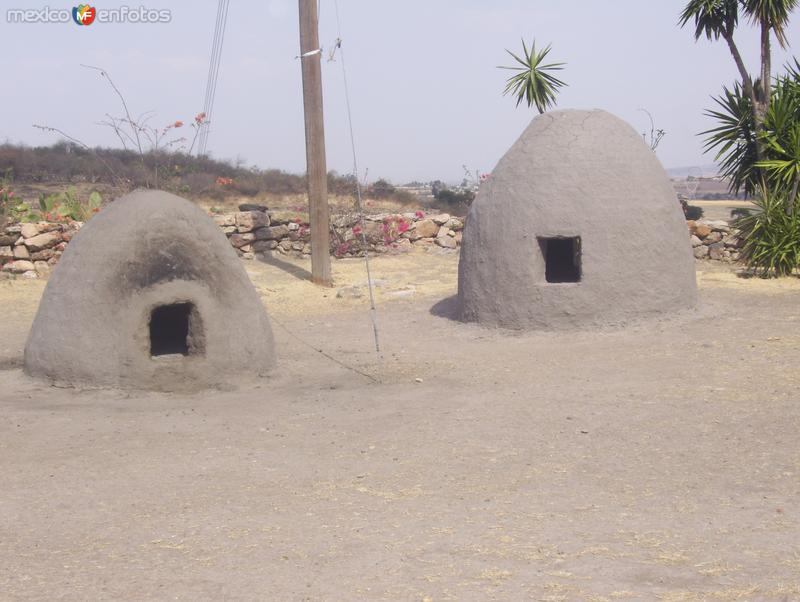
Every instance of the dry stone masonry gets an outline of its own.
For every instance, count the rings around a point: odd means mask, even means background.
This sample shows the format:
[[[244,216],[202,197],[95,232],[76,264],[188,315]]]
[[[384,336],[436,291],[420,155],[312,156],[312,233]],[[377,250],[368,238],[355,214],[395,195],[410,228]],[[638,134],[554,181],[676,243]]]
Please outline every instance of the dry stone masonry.
[[[363,255],[365,248],[372,253],[382,253],[407,250],[414,246],[436,246],[447,249],[455,249],[460,245],[463,220],[446,214],[426,215],[421,212],[412,213],[369,215],[364,217],[363,225],[356,214],[334,216],[331,221],[331,253],[337,257]],[[244,259],[253,259],[256,254],[267,253],[300,256],[310,256],[310,229],[308,223],[288,212],[245,211],[214,216],[215,222],[223,229],[231,244]]]
[[[0,233],[0,263],[3,273],[32,278],[49,275],[51,269],[58,261],[69,242],[82,225],[79,221],[67,224],[59,223],[40,222],[7,225]]]
[[[740,255],[740,250],[745,242],[738,235],[738,231],[732,228],[729,223],[723,220],[701,220],[693,221],[689,220],[687,224],[689,229],[694,256],[698,259],[708,259],[729,262],[739,261]]]
[[[255,210],[212,215],[214,222],[220,227],[239,256],[247,260],[264,253],[301,257],[310,255],[310,232],[308,223],[288,212]],[[458,249],[461,244],[464,219],[444,214],[416,213],[365,215],[364,227],[369,251],[376,254],[402,252],[415,248]],[[48,276],[76,232],[84,225],[80,222],[61,223],[39,222],[8,225],[0,234],[0,264],[3,277],[35,278]],[[733,228],[725,221],[700,220],[687,222],[695,258],[733,262],[738,260],[742,242]],[[354,215],[332,217],[332,252],[336,257],[363,256],[363,244],[359,219]]]

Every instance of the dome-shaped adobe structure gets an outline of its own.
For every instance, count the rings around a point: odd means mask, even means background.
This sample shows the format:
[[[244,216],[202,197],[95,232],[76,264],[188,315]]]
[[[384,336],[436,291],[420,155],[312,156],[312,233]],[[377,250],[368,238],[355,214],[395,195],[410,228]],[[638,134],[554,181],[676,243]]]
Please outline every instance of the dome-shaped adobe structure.
[[[671,184],[654,153],[628,124],[604,111],[561,110],[536,117],[495,168],[472,205],[465,226],[459,266],[459,308],[461,320],[515,329],[552,329],[621,323],[633,318],[688,308],[697,302],[694,263],[686,224]]]
[[[206,388],[225,382],[237,374],[257,375],[266,372],[274,363],[273,338],[267,314],[238,257],[220,229],[201,209],[184,199],[162,191],[135,191],[116,200],[87,223],[70,243],[47,285],[26,344],[24,364],[27,374],[69,384],[115,386],[162,390]]]

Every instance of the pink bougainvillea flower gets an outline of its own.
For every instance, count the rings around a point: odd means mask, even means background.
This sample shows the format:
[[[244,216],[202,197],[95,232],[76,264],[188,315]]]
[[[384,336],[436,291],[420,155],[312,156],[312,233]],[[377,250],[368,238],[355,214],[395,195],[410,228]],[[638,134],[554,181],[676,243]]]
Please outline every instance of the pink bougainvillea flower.
[[[357,225],[353,227],[352,231],[354,235],[359,235],[362,233],[362,229],[360,225]]]
[[[403,220],[398,223],[398,230],[401,234],[402,233],[406,232],[409,228],[409,224]]]
[[[195,121],[197,124],[201,124],[205,121],[206,117],[206,113],[204,112],[200,112],[202,113],[198,113],[195,117]]]
[[[425,213],[423,211],[419,210],[415,212],[415,217],[418,219],[422,219],[425,217]]]

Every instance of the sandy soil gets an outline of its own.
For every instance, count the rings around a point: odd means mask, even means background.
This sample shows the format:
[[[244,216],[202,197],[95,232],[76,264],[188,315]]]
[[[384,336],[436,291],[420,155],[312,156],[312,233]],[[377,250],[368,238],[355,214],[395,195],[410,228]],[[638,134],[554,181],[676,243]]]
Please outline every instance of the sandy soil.
[[[457,258],[454,254],[417,253],[374,260],[383,358],[374,353],[366,298],[341,298],[298,279],[309,267],[299,262],[251,263],[247,267],[274,320],[281,361],[271,379],[196,395],[57,389],[26,379],[18,368],[24,340],[43,287],[38,281],[0,282],[0,477],[0,600],[668,600],[800,600],[800,418],[799,391],[800,281],[743,280],[725,268],[700,264],[701,307],[687,314],[612,331],[521,334],[487,330],[449,320],[447,298],[455,293]],[[364,282],[362,262],[335,262],[337,287]]]
[[[701,207],[704,212],[704,218],[714,220],[731,220],[733,209],[752,209],[756,206],[750,201],[740,200],[691,200],[690,205]]]

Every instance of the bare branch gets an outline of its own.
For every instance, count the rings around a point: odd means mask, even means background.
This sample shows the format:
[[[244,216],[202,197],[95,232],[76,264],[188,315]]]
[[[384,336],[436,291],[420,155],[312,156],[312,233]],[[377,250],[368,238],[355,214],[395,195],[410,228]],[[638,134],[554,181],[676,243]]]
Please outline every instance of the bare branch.
[[[128,150],[128,148],[125,140],[123,137],[122,132],[113,118],[109,116],[110,121],[100,121],[95,124],[104,126],[109,127],[114,131],[120,141],[122,145],[124,150]]]
[[[107,71],[99,67],[83,64],[81,64],[82,67],[98,71],[108,82],[120,99],[128,121],[129,123],[133,124],[126,100],[111,78]],[[142,163],[144,164],[144,154],[138,132],[134,127],[133,130]]]
[[[666,134],[665,130],[661,129],[656,130],[654,123],[654,120],[651,113],[646,108],[639,108],[638,110],[643,112],[648,116],[650,123],[650,130],[649,143],[645,132],[642,135],[645,142],[650,148],[654,153],[661,140]]]
[[[120,123],[124,123],[126,121],[122,118],[116,118],[106,112],[106,115],[116,127],[118,130],[119,134],[123,135],[129,142],[131,144],[135,146],[135,141],[128,132],[123,129],[119,126]],[[123,143],[124,147],[125,145],[124,141]]]

